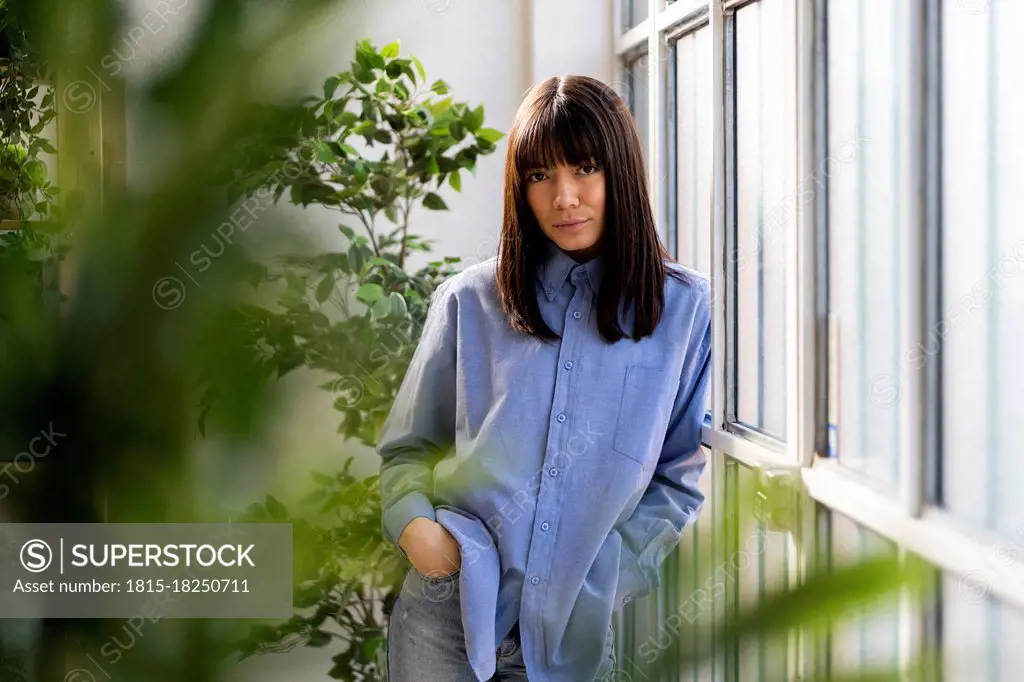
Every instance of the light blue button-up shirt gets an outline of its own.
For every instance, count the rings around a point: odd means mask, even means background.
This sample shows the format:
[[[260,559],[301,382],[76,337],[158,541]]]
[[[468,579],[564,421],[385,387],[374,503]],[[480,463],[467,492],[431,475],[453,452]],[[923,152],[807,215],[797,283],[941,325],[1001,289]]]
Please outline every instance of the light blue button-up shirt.
[[[548,257],[538,273],[536,292],[544,320],[562,339],[549,342],[511,329],[500,307],[496,287],[496,258],[470,267],[446,281],[433,294],[417,349],[379,439],[384,535],[395,543],[408,522],[420,515],[440,522],[461,545],[460,596],[468,658],[479,680],[488,680],[496,670],[496,649],[518,619],[529,678],[537,682],[576,682],[593,679],[604,659],[613,610],[657,587],[661,562],[699,512],[704,500],[697,483],[706,461],[699,441],[710,375],[710,300],[708,282],[689,269],[666,261],[673,274],[665,282],[666,306],[654,335],[637,342],[627,338],[610,345],[599,335],[596,316],[603,258],[578,263],[548,241]],[[632,329],[632,309],[619,316],[625,332]]]

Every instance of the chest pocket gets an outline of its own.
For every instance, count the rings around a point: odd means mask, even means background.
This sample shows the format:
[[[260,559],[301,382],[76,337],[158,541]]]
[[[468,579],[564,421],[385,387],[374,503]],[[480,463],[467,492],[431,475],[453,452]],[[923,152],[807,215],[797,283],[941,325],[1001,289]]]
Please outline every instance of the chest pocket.
[[[638,462],[648,471],[654,467],[664,441],[675,392],[666,395],[665,372],[661,369],[634,364],[627,367],[613,441],[613,450]]]

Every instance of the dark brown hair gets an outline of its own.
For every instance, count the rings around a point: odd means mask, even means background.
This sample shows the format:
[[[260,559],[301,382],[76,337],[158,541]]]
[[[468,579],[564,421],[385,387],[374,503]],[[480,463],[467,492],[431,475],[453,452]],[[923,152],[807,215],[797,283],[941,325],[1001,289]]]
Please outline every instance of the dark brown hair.
[[[631,337],[636,341],[653,334],[665,306],[664,283],[669,272],[663,259],[673,261],[658,234],[649,198],[643,147],[631,114],[622,97],[601,81],[585,76],[552,77],[531,88],[520,106],[509,133],[505,169],[504,213],[497,271],[498,297],[513,329],[545,339],[560,338],[541,317],[534,281],[546,254],[547,240],[525,198],[524,179],[527,169],[565,164],[574,165],[592,161],[604,170],[606,183],[605,225],[602,241],[602,274],[598,297],[598,326],[601,336],[611,344],[631,335],[620,327],[620,303],[625,311],[632,305],[636,313]]]

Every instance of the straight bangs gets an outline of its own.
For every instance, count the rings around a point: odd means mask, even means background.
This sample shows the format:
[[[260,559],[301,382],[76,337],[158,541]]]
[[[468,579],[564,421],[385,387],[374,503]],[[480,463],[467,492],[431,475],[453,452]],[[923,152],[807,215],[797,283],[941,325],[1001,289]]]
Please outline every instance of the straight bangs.
[[[552,168],[560,164],[575,165],[591,162],[603,167],[608,165],[606,153],[610,146],[599,122],[592,111],[561,98],[554,98],[540,108],[522,129],[515,149],[515,167],[520,178],[528,171],[535,168]]]

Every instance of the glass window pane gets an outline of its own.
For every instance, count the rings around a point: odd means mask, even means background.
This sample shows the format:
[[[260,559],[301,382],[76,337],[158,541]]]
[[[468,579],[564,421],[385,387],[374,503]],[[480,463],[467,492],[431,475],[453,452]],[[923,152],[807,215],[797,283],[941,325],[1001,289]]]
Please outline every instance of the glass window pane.
[[[710,278],[712,253],[711,201],[713,160],[713,108],[710,28],[703,28],[679,39],[676,45],[677,70],[676,99],[677,103],[676,168],[677,185],[675,195],[677,210],[676,238],[678,262]],[[712,409],[710,391],[707,400],[707,409]]]
[[[621,6],[623,27],[627,30],[637,25],[646,19],[648,15],[648,0],[621,0]]]
[[[829,305],[832,322],[831,394],[838,403],[830,406],[833,454],[845,465],[894,485],[898,478],[899,400],[907,352],[899,345],[900,300],[900,234],[908,228],[908,210],[913,199],[908,184],[912,160],[909,145],[912,139],[908,105],[910,56],[907,29],[912,3],[880,3],[869,0],[830,0],[828,7],[828,156],[815,175],[803,183],[811,190],[828,182]]]
[[[877,669],[895,669],[899,663],[899,596],[893,595],[879,602],[860,605],[832,622],[829,643],[829,674],[850,675]],[[831,565],[835,568],[855,565],[867,559],[883,556],[896,556],[896,547],[885,539],[861,527],[847,517],[829,512],[828,548]]]
[[[637,126],[638,133],[646,155],[648,148],[648,80],[647,60],[646,55],[641,55],[627,65],[627,79],[629,102],[630,108]]]
[[[667,558],[662,582],[663,604],[658,639],[652,640],[650,649],[656,650],[656,662],[677,661],[681,655],[691,659],[695,653],[698,642],[698,630],[712,628],[714,621],[715,595],[724,590],[721,586],[723,575],[714,573],[713,539],[714,533],[712,509],[714,505],[710,501],[704,507],[697,522],[685,531],[676,551]],[[669,665],[665,672],[670,680],[677,673],[687,680],[712,680],[713,665],[709,662],[694,670],[686,665]],[[706,499],[711,500],[713,456],[710,448],[702,446],[708,464],[698,484]]]
[[[943,2],[942,91],[943,95],[942,172],[942,316],[917,356],[927,362],[942,343],[942,395],[943,501],[956,515],[1007,535],[1024,522],[1024,456],[1024,432],[1019,428],[1024,419],[1024,363],[1020,358],[1024,324],[1024,227],[1018,205],[1024,180],[1024,95],[1020,86],[1020,65],[1024,57],[1024,44],[1018,31],[1024,23],[1024,2],[992,2],[983,13],[968,13],[957,0]]]
[[[741,613],[754,608],[770,596],[789,589],[791,579],[789,565],[794,548],[789,534],[771,529],[762,522],[750,516],[751,506],[739,501],[754,500],[756,481],[755,473],[746,466],[735,464],[729,467],[735,480],[729,485],[730,499],[735,501],[729,510],[737,527],[731,534],[734,545],[727,548],[729,554],[721,569],[725,590],[729,592],[736,590],[735,598]],[[789,679],[787,675],[787,656],[788,636],[784,633],[747,639],[740,646],[738,654],[738,674],[735,679],[754,682]]]
[[[973,570],[959,579],[945,575],[943,583],[942,657],[946,682],[973,682],[977,680],[988,682],[1018,682],[1024,665],[1024,613],[989,596],[983,575]]]
[[[734,263],[736,300],[736,415],[739,420],[778,438],[786,437],[785,260],[788,235],[794,228],[793,222],[778,219],[796,200],[795,22],[793,0],[762,0],[743,7],[736,12],[735,50],[736,86],[736,213]]]
[[[713,106],[710,29],[704,28],[679,39],[676,46],[677,64],[677,189],[677,238],[679,263],[710,277],[712,250],[711,200],[713,149]]]

